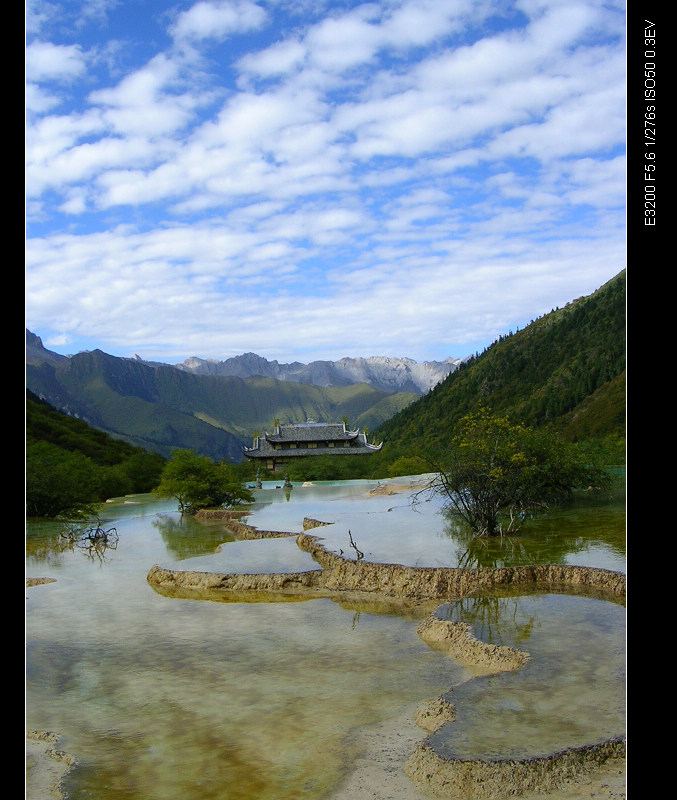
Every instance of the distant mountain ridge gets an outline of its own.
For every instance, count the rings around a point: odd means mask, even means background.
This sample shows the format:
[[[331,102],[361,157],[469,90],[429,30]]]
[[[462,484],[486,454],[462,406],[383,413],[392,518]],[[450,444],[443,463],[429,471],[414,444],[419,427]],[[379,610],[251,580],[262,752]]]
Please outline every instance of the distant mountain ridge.
[[[326,387],[351,385],[364,383],[380,391],[388,393],[404,392],[421,395],[426,393],[461,365],[465,359],[449,357],[441,361],[431,361],[417,362],[413,359],[379,356],[350,358],[345,357],[337,361],[318,360],[305,364],[300,362],[280,363],[276,360],[271,361],[252,352],[225,359],[226,360],[208,359],[193,356],[176,365],[146,360],[135,354],[131,359],[154,367],[169,366],[198,375],[240,377],[238,378],[267,377],[276,380]],[[40,337],[26,329],[26,363],[62,363],[69,358],[46,349]]]
[[[355,358],[346,357],[336,361],[317,360],[306,364],[298,362],[282,364],[275,360],[270,361],[252,352],[221,361],[192,357],[175,366],[195,374],[233,376],[244,378],[259,376],[268,377],[278,380],[321,386],[347,386],[363,382],[380,391],[424,394],[445,378],[464,361],[459,358],[448,358],[442,361],[425,361],[420,363],[408,358],[381,357]]]
[[[373,429],[421,395],[411,392],[386,392],[364,383],[336,386],[319,386],[260,376],[202,375],[166,364],[146,362],[139,358],[117,358],[97,349],[67,357],[52,353],[44,348],[39,337],[26,331],[26,388],[58,410],[83,420],[93,427],[140,447],[167,456],[176,448],[194,449],[215,459],[242,460],[242,444],[249,443],[255,430],[272,430],[275,418],[285,422],[303,422],[309,417],[334,422],[346,417],[352,425]]]
[[[40,337],[26,329],[26,363],[40,363],[47,362],[57,364],[66,361],[68,357],[53,352],[45,348]]]

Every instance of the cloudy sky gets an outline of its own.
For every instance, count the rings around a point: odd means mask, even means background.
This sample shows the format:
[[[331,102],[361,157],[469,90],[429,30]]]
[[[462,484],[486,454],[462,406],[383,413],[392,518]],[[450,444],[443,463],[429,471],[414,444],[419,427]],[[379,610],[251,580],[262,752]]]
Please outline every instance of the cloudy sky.
[[[67,354],[97,347],[111,354],[177,363],[190,356],[223,359],[249,351],[282,362],[378,355],[407,356],[418,361],[467,356],[565,302],[592,292],[625,267],[625,6],[622,0],[58,0],[27,0],[26,34],[26,324],[51,349]]]

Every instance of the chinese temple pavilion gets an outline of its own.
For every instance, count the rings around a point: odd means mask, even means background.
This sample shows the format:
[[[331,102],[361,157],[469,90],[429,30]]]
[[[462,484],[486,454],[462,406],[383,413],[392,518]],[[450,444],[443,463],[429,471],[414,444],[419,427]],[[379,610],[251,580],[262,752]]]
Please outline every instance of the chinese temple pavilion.
[[[382,443],[377,445],[368,444],[366,432],[360,432],[359,428],[355,430],[348,430],[345,423],[321,423],[309,420],[305,423],[280,424],[276,422],[273,433],[264,433],[263,436],[256,435],[250,448],[242,447],[244,457],[259,462],[269,470],[274,471],[278,465],[287,463],[294,458],[316,455],[346,455],[367,454],[379,451],[382,447]]]

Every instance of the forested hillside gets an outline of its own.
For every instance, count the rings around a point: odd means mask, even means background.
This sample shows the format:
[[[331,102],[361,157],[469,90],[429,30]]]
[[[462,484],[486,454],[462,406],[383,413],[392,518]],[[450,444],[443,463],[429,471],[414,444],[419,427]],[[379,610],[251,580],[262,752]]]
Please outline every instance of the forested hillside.
[[[28,516],[41,516],[54,517],[87,504],[102,502],[110,497],[149,491],[157,484],[165,459],[160,456],[111,437],[80,420],[61,413],[27,391],[26,404],[26,495]]]
[[[523,330],[503,336],[481,354],[476,354],[429,393],[382,424],[375,433],[376,438],[386,440],[390,458],[413,451],[433,453],[444,446],[459,418],[481,406],[531,427],[551,426],[566,438],[605,450],[607,462],[622,463],[624,458],[625,416],[625,372],[626,358],[625,335],[626,275],[624,270],[590,296],[582,297],[532,322]]]

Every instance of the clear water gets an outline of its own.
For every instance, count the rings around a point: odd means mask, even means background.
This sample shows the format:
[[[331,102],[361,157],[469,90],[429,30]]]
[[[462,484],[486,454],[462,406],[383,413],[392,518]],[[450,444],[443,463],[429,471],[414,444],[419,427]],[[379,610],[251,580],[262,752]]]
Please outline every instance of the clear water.
[[[415,631],[422,612],[375,613],[371,607],[343,606],[326,599],[284,603],[220,603],[164,598],[145,582],[153,564],[209,571],[275,572],[317,568],[292,538],[237,543],[219,525],[181,518],[172,503],[143,496],[105,505],[103,527],[117,527],[118,547],[98,554],[64,546],[54,524],[28,524],[26,576],[56,578],[55,582],[26,589],[26,728],[58,732],[58,747],[76,756],[78,764],[66,782],[71,798],[154,800],[279,800],[330,797],[358,755],[355,730],[396,717],[408,706],[451,690],[462,722],[444,727],[438,734],[439,748],[493,751],[486,737],[487,721],[501,729],[502,752],[587,741],[623,731],[624,610],[614,604],[578,597],[542,595],[494,600],[479,614],[464,604],[443,606],[438,613],[465,616],[487,640],[498,637],[530,651],[533,659],[518,673],[475,679],[461,664],[422,643]],[[369,496],[376,483],[349,482],[285,490],[269,486],[257,492],[258,504],[249,521],[263,529],[301,531],[303,517],[314,517],[334,524],[314,530],[330,546],[351,555],[348,531],[369,560],[410,564],[454,566],[465,558],[488,560],[540,559],[624,569],[624,514],[622,505],[574,508],[538,522],[529,536],[493,552],[474,554],[466,537],[431,502],[413,510],[407,494]],[[601,705],[610,711],[604,720],[584,709]],[[522,715],[529,733],[514,723]],[[549,713],[555,706],[569,714]]]
[[[436,613],[443,618],[469,622],[478,638],[496,644],[517,647],[528,651],[533,656],[520,670],[476,678],[456,688],[445,696],[456,706],[457,716],[453,723],[446,724],[431,737],[430,743],[442,756],[459,758],[518,759],[542,756],[564,749],[611,739],[624,733],[625,685],[625,610],[621,606],[577,596],[532,595],[510,598],[481,598],[442,605]]]
[[[298,486],[286,491],[271,484],[256,492],[260,504],[249,522],[264,530],[302,532],[303,517],[319,519],[332,525],[311,530],[311,534],[321,537],[328,549],[354,557],[355,551],[350,542],[351,537],[367,560],[379,563],[397,563],[415,566],[476,567],[498,567],[542,563],[580,565],[625,571],[625,517],[622,485],[615,502],[585,494],[569,507],[555,510],[529,521],[518,535],[501,539],[475,539],[443,512],[443,503],[440,497],[429,500],[425,492],[420,493],[417,503],[411,503],[416,491],[397,491],[397,487],[408,487],[410,482],[389,482],[393,494],[369,494],[380,486],[377,481],[363,482],[352,481],[340,483],[321,482],[310,487]]]

